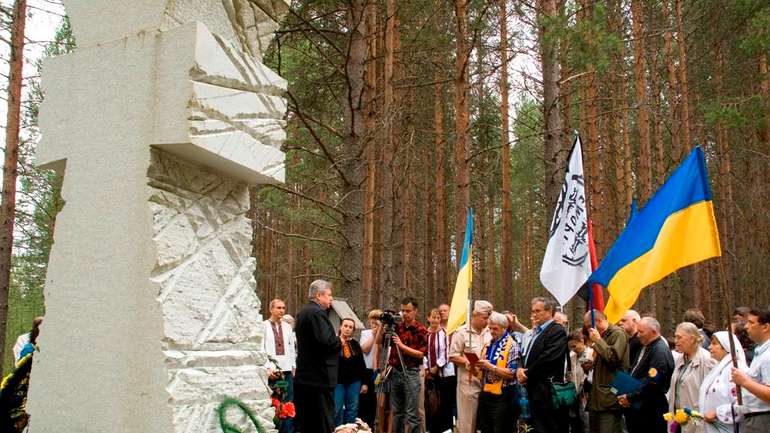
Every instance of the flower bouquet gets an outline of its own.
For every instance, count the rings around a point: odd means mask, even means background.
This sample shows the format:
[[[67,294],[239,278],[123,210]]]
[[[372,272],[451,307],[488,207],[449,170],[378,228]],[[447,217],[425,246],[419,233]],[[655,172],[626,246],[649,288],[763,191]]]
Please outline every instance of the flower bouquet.
[[[272,392],[271,397],[272,406],[275,408],[275,414],[273,420],[276,429],[280,429],[281,425],[285,420],[294,418],[296,414],[296,410],[293,402],[287,400],[287,393],[288,383],[281,372],[277,372],[275,379],[271,380],[270,387]]]
[[[691,421],[696,423],[703,419],[703,417],[700,413],[689,408],[686,407],[682,409],[678,409],[674,412],[669,412],[664,414],[663,417],[667,422],[672,422],[669,431],[672,433],[676,433],[679,427],[685,425]]]

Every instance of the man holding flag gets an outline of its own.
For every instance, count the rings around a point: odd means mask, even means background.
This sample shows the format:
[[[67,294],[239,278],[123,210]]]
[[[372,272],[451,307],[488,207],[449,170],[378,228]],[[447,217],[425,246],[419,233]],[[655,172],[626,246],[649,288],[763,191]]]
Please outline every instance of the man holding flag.
[[[449,360],[455,364],[457,381],[456,395],[457,401],[457,433],[475,433],[476,416],[478,404],[478,400],[482,387],[480,380],[473,374],[476,362],[481,357],[482,349],[491,341],[492,336],[488,326],[488,320],[493,308],[492,304],[483,300],[475,301],[470,323],[462,326],[452,335],[449,353]]]
[[[478,397],[481,391],[481,384],[478,378],[473,374],[474,367],[481,354],[482,349],[492,339],[491,334],[487,326],[489,317],[493,309],[492,304],[482,300],[474,302],[472,314],[470,313],[473,254],[473,209],[469,209],[467,218],[464,242],[461,258],[458,262],[458,276],[450,308],[447,326],[447,334],[452,335],[449,353],[449,360],[455,364],[457,381],[457,433],[476,433],[475,425],[478,401]]]

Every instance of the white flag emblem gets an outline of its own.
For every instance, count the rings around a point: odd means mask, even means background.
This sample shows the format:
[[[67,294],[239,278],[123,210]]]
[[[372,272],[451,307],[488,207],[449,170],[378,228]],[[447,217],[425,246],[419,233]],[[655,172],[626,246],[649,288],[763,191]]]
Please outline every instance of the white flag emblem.
[[[584,183],[581,143],[578,136],[571,152],[566,173],[549,231],[549,238],[540,274],[540,280],[544,286],[562,306],[567,303],[587,280],[591,273],[588,243],[588,227],[587,206]]]

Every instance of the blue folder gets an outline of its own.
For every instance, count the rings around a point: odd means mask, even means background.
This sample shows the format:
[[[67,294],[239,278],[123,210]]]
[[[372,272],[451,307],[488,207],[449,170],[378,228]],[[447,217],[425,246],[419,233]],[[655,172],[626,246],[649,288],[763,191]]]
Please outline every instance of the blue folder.
[[[630,394],[640,389],[642,385],[641,381],[624,372],[618,372],[615,376],[614,380],[610,383],[611,391],[616,395],[621,395]]]

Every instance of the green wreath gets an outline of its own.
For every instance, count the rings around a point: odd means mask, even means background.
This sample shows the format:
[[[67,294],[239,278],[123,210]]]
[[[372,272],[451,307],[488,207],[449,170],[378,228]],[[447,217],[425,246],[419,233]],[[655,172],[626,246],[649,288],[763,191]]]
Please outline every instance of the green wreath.
[[[261,425],[252,411],[246,404],[239,400],[228,397],[221,403],[217,410],[219,417],[220,426],[223,433],[243,433],[243,431],[226,421],[226,413],[228,408],[233,407],[239,408],[250,420],[255,427],[258,433],[267,433]]]

